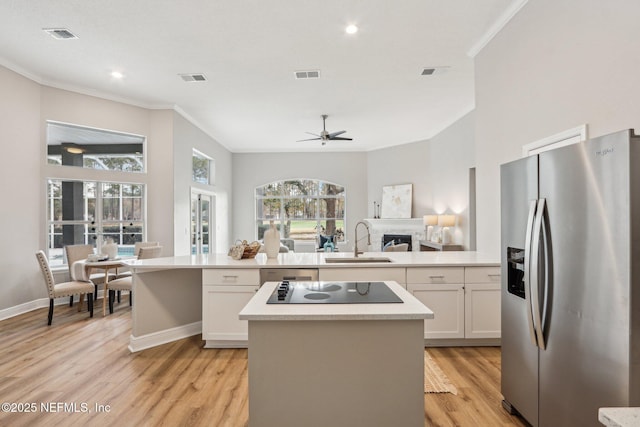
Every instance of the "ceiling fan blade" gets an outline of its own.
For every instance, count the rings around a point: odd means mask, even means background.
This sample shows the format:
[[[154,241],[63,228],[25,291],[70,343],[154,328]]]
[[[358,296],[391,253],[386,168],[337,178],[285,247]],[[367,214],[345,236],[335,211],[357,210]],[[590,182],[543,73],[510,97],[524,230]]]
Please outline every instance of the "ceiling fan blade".
[[[351,141],[352,139],[353,138],[338,137],[335,137],[331,138],[328,139],[332,140],[340,140]]]
[[[321,137],[321,135],[310,132],[305,132],[305,133],[316,136],[317,137]]]
[[[311,141],[315,140],[319,140],[322,138],[313,138],[309,139],[305,139],[296,141],[296,142]]]
[[[341,131],[335,132],[328,134],[329,138],[333,138],[334,137],[342,134],[346,132],[347,131],[343,130]]]

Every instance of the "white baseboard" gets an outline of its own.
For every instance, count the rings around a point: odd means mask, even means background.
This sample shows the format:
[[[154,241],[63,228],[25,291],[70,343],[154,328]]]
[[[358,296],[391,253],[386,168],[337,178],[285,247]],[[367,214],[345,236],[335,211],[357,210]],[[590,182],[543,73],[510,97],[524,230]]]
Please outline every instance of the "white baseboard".
[[[132,353],[188,337],[202,333],[202,322],[198,321],[193,323],[181,326],[136,337],[132,335],[130,337],[130,343],[128,348]]]
[[[425,339],[425,347],[443,347],[486,346],[501,346],[501,338],[485,338],[483,339]]]
[[[35,300],[15,306],[0,310],[0,320],[3,320],[26,313],[40,308],[44,308],[49,306],[49,298],[41,298],[36,300]],[[68,304],[68,298],[66,303]],[[61,305],[64,302],[60,302]]]
[[[0,310],[0,321],[26,313],[37,309],[49,307],[49,298],[40,298],[26,303]],[[68,296],[63,298],[56,298],[54,302],[56,306],[68,304],[69,300]],[[104,291],[98,291],[98,300],[102,297]],[[74,303],[78,303],[78,299],[74,299]]]
[[[206,340],[205,343],[204,348],[248,348],[248,340]]]

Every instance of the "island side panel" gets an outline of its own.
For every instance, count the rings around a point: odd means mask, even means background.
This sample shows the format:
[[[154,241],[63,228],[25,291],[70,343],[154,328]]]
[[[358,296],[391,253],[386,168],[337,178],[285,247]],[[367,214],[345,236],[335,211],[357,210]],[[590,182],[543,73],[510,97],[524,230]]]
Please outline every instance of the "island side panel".
[[[254,427],[318,426],[325,427],[382,425],[413,426],[424,426],[424,369],[423,320],[412,320],[292,321],[249,321],[249,426]]]
[[[140,337],[193,324],[202,320],[202,270],[195,268],[189,269],[166,269],[149,271],[141,270],[134,272],[134,284],[132,318],[132,337]]]

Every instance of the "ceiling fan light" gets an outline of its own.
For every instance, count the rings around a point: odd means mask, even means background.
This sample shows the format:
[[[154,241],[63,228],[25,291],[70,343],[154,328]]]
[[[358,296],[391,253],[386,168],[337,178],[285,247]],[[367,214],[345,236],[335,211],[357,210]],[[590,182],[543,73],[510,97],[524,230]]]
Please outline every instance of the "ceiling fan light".
[[[75,144],[67,144],[63,145],[64,150],[72,154],[81,154],[85,152],[85,150]]]

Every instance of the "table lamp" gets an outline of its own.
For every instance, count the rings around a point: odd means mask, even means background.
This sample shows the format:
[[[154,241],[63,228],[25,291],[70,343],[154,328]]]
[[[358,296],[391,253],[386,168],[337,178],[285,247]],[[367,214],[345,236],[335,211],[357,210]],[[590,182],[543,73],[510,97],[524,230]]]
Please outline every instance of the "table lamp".
[[[441,228],[441,238],[443,244],[451,244],[451,234],[448,228],[455,226],[456,220],[456,215],[438,215],[438,224]]]
[[[433,226],[437,225],[438,223],[438,216],[436,215],[424,215],[423,218],[423,222],[426,228],[425,239],[425,240],[430,241],[432,241],[433,237]]]

